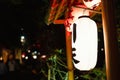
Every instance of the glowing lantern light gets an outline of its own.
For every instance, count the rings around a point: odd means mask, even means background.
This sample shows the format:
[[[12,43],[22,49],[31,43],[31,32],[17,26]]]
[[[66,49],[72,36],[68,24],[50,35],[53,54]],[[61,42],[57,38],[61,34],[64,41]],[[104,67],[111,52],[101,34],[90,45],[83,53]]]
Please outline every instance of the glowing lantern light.
[[[85,12],[82,8],[81,13],[81,15],[79,11],[79,13],[80,17],[74,21],[74,23],[70,26],[72,33],[72,49],[73,59],[73,63],[75,67],[76,68],[80,70],[81,70],[85,71],[90,70],[94,68],[97,62],[97,26],[95,22],[88,17],[89,15],[89,11],[87,11]],[[87,14],[83,14],[83,10],[85,13]],[[75,16],[77,15],[72,14]],[[78,18],[78,15],[77,16]]]
[[[83,2],[88,8],[92,9],[100,4],[101,0],[83,0]]]

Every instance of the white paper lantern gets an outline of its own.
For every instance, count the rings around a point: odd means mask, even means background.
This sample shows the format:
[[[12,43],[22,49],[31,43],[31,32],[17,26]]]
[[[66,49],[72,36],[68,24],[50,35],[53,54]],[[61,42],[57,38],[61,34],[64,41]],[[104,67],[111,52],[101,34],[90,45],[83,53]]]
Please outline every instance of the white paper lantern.
[[[97,44],[98,46],[97,39],[97,26],[95,22],[88,17],[84,16],[85,17],[82,17],[75,21],[70,27],[72,31],[72,46],[73,52],[72,50],[73,58],[73,62],[76,69],[77,67],[77,69],[85,71],[90,70],[94,68],[97,62]]]

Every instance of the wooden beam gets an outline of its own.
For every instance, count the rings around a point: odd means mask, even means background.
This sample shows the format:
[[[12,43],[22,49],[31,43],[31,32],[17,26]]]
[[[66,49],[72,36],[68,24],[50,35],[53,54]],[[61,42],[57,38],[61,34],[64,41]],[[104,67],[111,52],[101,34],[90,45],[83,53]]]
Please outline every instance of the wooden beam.
[[[54,22],[52,23],[57,24],[64,24],[65,20],[65,19],[61,20],[54,20]]]
[[[100,11],[87,8],[80,7],[76,6],[72,6],[75,7],[83,9],[88,10],[91,12],[97,14],[95,13],[99,14],[102,14],[102,12]]]
[[[106,70],[107,80],[120,80],[120,72],[119,74],[120,70],[120,56],[118,44],[117,35],[116,19],[115,16],[115,7],[116,3],[115,5],[115,0],[108,0],[110,1],[106,0],[102,0],[102,7],[103,5],[102,10],[102,16],[103,26],[104,40],[105,50],[105,54]]]
[[[62,0],[59,6],[55,16],[54,20],[58,19],[59,16],[60,18],[60,14],[61,14],[63,9],[65,8],[65,4],[66,0]],[[66,5],[67,5],[67,4],[66,3]]]

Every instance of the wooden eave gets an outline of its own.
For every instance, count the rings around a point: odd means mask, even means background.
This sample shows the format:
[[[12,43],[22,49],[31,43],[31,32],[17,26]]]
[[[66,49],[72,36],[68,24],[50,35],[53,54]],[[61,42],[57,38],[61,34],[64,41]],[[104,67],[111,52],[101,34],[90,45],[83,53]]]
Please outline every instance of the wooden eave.
[[[46,18],[46,24],[48,25],[52,23],[57,24],[63,24],[66,18],[68,17],[69,11],[72,6],[72,5],[77,4],[81,4],[82,5],[83,4],[82,0],[51,0],[51,5],[49,9],[48,14]],[[93,10],[91,10],[91,14],[90,17],[92,17],[98,13],[100,13],[101,9],[101,5],[100,5]],[[60,18],[63,17],[64,16],[64,18]]]

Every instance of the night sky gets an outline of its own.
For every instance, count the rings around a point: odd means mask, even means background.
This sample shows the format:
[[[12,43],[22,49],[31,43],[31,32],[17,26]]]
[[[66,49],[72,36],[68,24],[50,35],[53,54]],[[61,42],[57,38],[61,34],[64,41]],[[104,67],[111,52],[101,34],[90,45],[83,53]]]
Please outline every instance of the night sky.
[[[0,0],[0,45],[15,46],[13,45],[18,46],[20,43],[20,35],[24,34],[27,38],[28,40],[31,44],[39,40],[41,41],[42,45],[46,47],[47,46],[43,44],[45,44],[49,45],[51,48],[51,46],[58,47],[65,47],[65,41],[64,26],[62,25],[52,25],[54,24],[49,25],[49,26],[45,24],[45,16],[47,15],[49,6],[50,4],[49,0]],[[23,31],[20,30],[23,29]],[[52,42],[52,46],[51,44]],[[42,39],[43,38],[45,39]]]
[[[49,4],[47,1],[47,0],[46,1],[42,0],[16,0],[18,1],[12,0],[0,0],[0,44],[5,45],[14,45],[18,44],[20,37],[21,34],[25,34],[29,40],[30,39],[32,40],[30,41],[35,41],[39,35],[36,35],[40,33],[39,32],[40,28],[46,26],[45,22],[44,24],[44,19],[46,15],[46,12],[48,8]],[[20,30],[23,29],[22,31]]]

